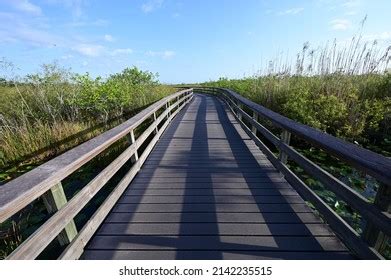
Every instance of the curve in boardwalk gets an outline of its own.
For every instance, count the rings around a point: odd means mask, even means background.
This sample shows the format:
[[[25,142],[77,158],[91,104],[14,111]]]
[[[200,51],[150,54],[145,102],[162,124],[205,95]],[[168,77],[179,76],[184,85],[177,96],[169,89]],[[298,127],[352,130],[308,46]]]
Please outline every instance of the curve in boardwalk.
[[[172,122],[160,139],[139,173],[130,185],[87,246],[83,258],[88,259],[262,259],[266,258],[289,259],[347,259],[352,258],[349,252],[328,227],[312,211],[242,129],[228,109],[215,97],[197,94],[192,101]]]

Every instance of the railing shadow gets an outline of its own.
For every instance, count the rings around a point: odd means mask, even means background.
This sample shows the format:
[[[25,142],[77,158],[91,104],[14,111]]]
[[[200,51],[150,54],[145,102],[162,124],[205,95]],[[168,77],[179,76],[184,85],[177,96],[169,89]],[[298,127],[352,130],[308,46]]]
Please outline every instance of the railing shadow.
[[[233,258],[274,258],[305,259],[310,257],[304,251],[317,253],[324,252],[323,246],[303,221],[297,210],[291,207],[297,203],[288,196],[279,193],[278,183],[274,179],[277,171],[258,164],[258,160],[244,142],[236,129],[228,117],[226,106],[216,99],[205,95],[197,95],[191,103],[174,120],[162,136],[162,140],[150,154],[159,170],[163,168],[182,175],[173,177],[184,179],[180,185],[184,188],[182,193],[183,201],[173,199],[169,209],[165,204],[166,212],[158,210],[159,204],[150,204],[143,202],[146,192],[156,173],[157,169],[135,178],[133,182],[139,184],[139,191],[131,203],[122,203],[124,194],[117,205],[116,213],[121,213],[120,206],[127,218],[118,222],[122,224],[132,223],[136,213],[145,213],[174,214],[180,215],[179,228],[175,234],[160,234],[134,235],[119,231],[110,250],[106,250],[103,258],[126,258],[132,256],[143,256],[142,259],[161,259],[161,256],[177,259],[223,259],[228,253]],[[239,212],[251,215],[259,215],[259,221],[254,224],[265,224],[267,234],[254,232],[248,236],[253,241],[247,241],[245,233],[220,232],[219,225],[226,223],[234,224],[234,221],[220,221],[221,208],[226,215],[237,214],[234,210],[239,205],[251,210]],[[215,182],[216,176],[222,178],[222,174],[226,174],[225,183],[230,179],[229,173],[241,174],[242,182],[251,195],[246,197],[233,197],[230,188],[219,188],[219,195],[216,195]],[[209,149],[209,139],[227,139],[232,155],[232,162],[236,163],[236,167],[223,167],[224,173],[216,173],[217,162],[224,160],[224,156],[216,156],[216,152]],[[208,106],[216,110],[216,124],[220,124],[226,138],[215,137],[208,134],[213,132],[207,123],[213,123],[207,119]],[[292,220],[283,224],[298,225],[300,234],[295,233],[293,238],[281,231],[280,221],[287,212]],[[176,151],[174,157],[167,152],[173,140],[182,140],[191,142],[189,150]],[[270,201],[259,195],[260,183],[269,183],[268,189],[277,191]],[[202,173],[202,178],[195,177],[193,171],[198,167],[201,162],[210,162],[211,167]],[[202,196],[207,197],[207,204],[193,199],[194,188],[199,188],[202,183]],[[140,254],[126,253],[126,244],[134,248],[151,248]],[[173,159],[172,163],[178,162],[186,163],[184,167],[161,163],[168,158]],[[181,122],[195,126],[193,129],[184,129],[179,133]],[[257,173],[248,171],[250,163],[258,167]],[[185,119],[186,113],[195,114],[195,119]],[[313,255],[314,258],[330,257],[330,255]],[[232,197],[230,201],[224,201],[223,195]],[[254,242],[267,237],[269,242]],[[306,207],[302,200],[296,204]],[[170,223],[163,218],[159,223]],[[282,178],[278,182],[287,182]],[[131,226],[137,228],[137,222]],[[196,154],[196,159],[190,158]],[[335,259],[339,257],[336,251]],[[172,185],[169,189],[176,189]],[[207,240],[206,244],[201,241]]]

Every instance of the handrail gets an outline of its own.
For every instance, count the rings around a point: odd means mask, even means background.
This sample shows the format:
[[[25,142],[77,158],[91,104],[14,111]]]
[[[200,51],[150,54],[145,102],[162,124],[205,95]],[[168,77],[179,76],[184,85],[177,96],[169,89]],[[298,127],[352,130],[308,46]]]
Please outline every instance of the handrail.
[[[294,121],[243,97],[230,89],[222,88],[219,90],[223,90],[231,96],[249,108],[255,111],[260,115],[273,122],[273,124],[290,132],[306,140],[317,147],[321,148],[357,168],[367,173],[387,185],[391,187],[391,159],[385,157],[381,155],[333,136],[311,127]]]
[[[378,251],[388,239],[383,236],[391,236],[390,194],[391,170],[391,160],[385,157],[337,138],[308,126],[301,124],[268,109],[245,98],[232,90],[223,88],[203,87],[193,89],[206,93],[216,94],[225,101],[241,125],[274,165],[284,174],[289,183],[293,185],[301,195],[314,204],[330,225],[346,244],[362,258],[382,258]],[[307,141],[362,171],[371,175],[382,183],[381,189],[386,191],[379,191],[374,203],[372,203],[338,179],[298,152],[288,144],[291,133]],[[368,221],[366,236],[372,236],[366,240],[360,238],[359,234],[344,221],[329,207],[299,178],[286,165],[288,157],[302,167],[304,171],[318,180],[362,215]],[[269,120],[273,125],[283,129],[283,135],[279,138],[258,122],[259,116]],[[257,136],[257,131],[273,144],[280,151],[278,159]],[[245,107],[252,112],[252,117],[242,108]],[[249,123],[250,127],[244,123],[243,118]],[[381,238],[381,243],[372,241]]]
[[[120,125],[74,148],[0,187],[0,223],[6,220],[39,197],[51,191],[54,186],[61,185],[61,181],[83,165],[95,157],[121,138],[127,136],[131,145],[69,201],[62,205],[58,205],[55,214],[22,243],[8,258],[13,259],[27,259],[36,258],[46,247],[50,242],[72,223],[74,218],[79,212],[117,171],[131,158],[134,164],[126,176],[126,182],[132,179],[137,173],[143,162],[170,121],[193,97],[193,89],[188,89],[177,92],[158,101]],[[136,140],[134,134],[134,130],[147,119],[153,117],[154,121]],[[155,133],[154,137],[139,159],[137,150],[151,134]],[[123,191],[124,179],[118,184],[114,192],[119,197]],[[69,238],[68,243],[79,238],[80,234],[75,233]],[[99,207],[100,215],[105,216],[111,208],[105,208],[103,212]],[[157,117],[157,114],[163,107],[164,111]],[[94,231],[100,225],[95,225]],[[53,194],[54,201],[57,194]],[[159,129],[159,124],[164,123]],[[121,185],[122,189],[117,188]],[[107,205],[106,201],[102,204]]]

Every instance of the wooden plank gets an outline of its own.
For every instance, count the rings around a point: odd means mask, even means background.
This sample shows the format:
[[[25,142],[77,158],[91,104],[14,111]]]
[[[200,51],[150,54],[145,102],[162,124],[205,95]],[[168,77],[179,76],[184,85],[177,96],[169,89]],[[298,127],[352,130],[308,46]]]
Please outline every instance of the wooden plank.
[[[279,204],[219,204],[215,203],[195,204],[184,209],[184,204],[180,203],[176,204],[164,204],[155,203],[153,204],[119,204],[115,205],[112,211],[114,213],[118,213],[125,212],[123,213],[136,212],[153,213],[157,212],[174,213],[197,213],[214,212],[237,213],[284,213],[288,212],[291,213],[298,212],[312,213],[312,210],[305,204],[289,204],[287,203]]]
[[[183,236],[180,238],[176,236],[169,237],[161,236],[96,236],[89,244],[89,249],[108,250],[116,249],[119,250],[229,250],[243,250],[256,251],[260,250],[273,251],[345,251],[341,243],[335,237],[312,237],[282,236],[278,237],[268,236],[219,236],[217,243],[215,236]]]
[[[354,259],[350,253],[346,252],[290,252],[250,251],[193,251],[195,250],[187,251],[166,250],[164,251],[132,251],[128,250],[124,251],[112,250],[87,250],[84,255],[84,259],[99,260],[115,259],[120,260],[165,260],[176,259],[199,260],[212,260],[216,259],[233,260],[279,260],[283,259],[294,260],[349,260]]]
[[[68,202],[66,197],[61,183],[58,183],[43,195],[42,198],[44,202],[46,208],[50,214],[57,212],[60,209]],[[70,243],[74,238],[77,234],[76,224],[75,226],[74,220],[72,220],[57,237],[58,241],[59,241],[60,245],[66,245]]]
[[[159,167],[165,168],[170,168],[185,169],[183,168],[190,169],[195,169],[195,168],[199,169],[222,168],[236,168],[240,167],[244,168],[256,166],[258,169],[260,165],[255,161],[251,162],[247,161],[243,161],[242,163],[234,162],[230,162],[219,160],[221,161],[214,161],[213,163],[209,162],[201,161],[189,161],[191,160],[185,161],[155,161],[147,160],[142,169],[145,170],[151,169],[155,169]],[[261,166],[266,167],[274,167],[270,162],[265,160]]]
[[[200,236],[205,235],[209,236],[213,235],[218,236],[271,236],[275,237],[280,236],[334,236],[333,232],[328,227],[323,224],[310,224],[306,225],[302,224],[268,224],[232,223],[201,223],[139,223],[135,224],[131,223],[104,223],[97,232],[97,236],[119,236],[123,235],[164,236],[191,236],[195,235]]]
[[[197,196],[213,195],[220,196],[253,196],[271,196],[282,195],[284,196],[297,195],[297,192],[293,188],[289,187],[287,188],[277,189],[273,188],[261,189],[243,188],[215,189],[195,188],[191,189],[183,188],[168,188],[170,189],[165,188],[155,189],[151,188],[143,189],[138,189],[130,188],[123,194],[126,196],[148,196],[152,195],[169,196],[176,196],[180,195]]]
[[[170,171],[167,171],[159,169],[161,170],[143,172],[138,176],[138,180],[145,179],[149,179],[153,180],[159,178],[168,178],[172,179],[177,178],[185,178],[189,179],[194,178],[202,178],[207,180],[209,178],[215,178],[220,175],[222,176],[225,175],[231,178],[244,178],[245,180],[251,178],[267,178],[271,180],[276,179],[278,180],[282,177],[281,174],[276,172],[275,170],[267,172],[267,171],[257,173],[256,171],[250,172],[238,172],[226,170],[215,170],[211,169],[210,172],[205,171],[201,170],[190,170],[187,172],[181,172],[179,169],[176,173],[174,170]]]
[[[303,223],[307,224],[312,223],[321,223],[320,218],[309,212],[300,212],[296,213],[292,212],[272,213],[228,213],[222,212],[184,213],[165,213],[159,212],[155,213],[131,212],[126,213],[110,213],[104,223],[163,223],[233,223],[241,224],[242,223],[268,223],[268,224],[272,223],[299,224]]]
[[[258,182],[254,183],[248,182],[244,182],[240,183],[236,182],[198,182],[193,183],[189,182],[169,182],[166,181],[162,182],[147,182],[141,183],[133,182],[130,189],[168,189],[176,188],[197,189],[225,189],[240,188],[263,189],[268,189],[272,188],[276,189],[291,188],[291,186],[286,182]]]
[[[206,178],[195,177],[187,178],[158,178],[160,177],[154,178],[135,178],[135,183],[162,183],[166,182],[173,183],[212,183],[210,182],[217,183],[248,183],[246,184],[255,183],[282,183],[287,181],[283,177],[279,178],[269,178],[265,177],[253,178],[235,177],[225,176],[219,176],[219,174],[213,174]]]
[[[174,196],[151,196],[124,196],[120,199],[118,203],[135,203],[139,204],[152,203],[172,203],[201,204],[207,203],[236,204],[275,204],[288,203],[293,204],[300,203],[304,203],[303,199],[299,195],[289,196],[284,197],[280,195],[272,196],[255,196],[251,195],[247,196],[232,196],[228,195],[220,196],[215,195],[213,196],[191,196],[187,195],[183,196],[182,195]]]

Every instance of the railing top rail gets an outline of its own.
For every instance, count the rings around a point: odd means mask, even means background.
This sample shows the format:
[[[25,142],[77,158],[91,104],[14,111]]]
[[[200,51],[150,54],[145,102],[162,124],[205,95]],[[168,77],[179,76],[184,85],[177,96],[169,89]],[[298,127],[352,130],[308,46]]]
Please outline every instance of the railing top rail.
[[[191,89],[186,89],[170,95],[154,103],[125,122],[91,139],[82,144],[47,162],[0,187],[0,224],[39,197],[56,184],[103,151],[115,142],[126,135],[168,102],[181,95],[191,92]]]
[[[235,92],[229,89],[223,88],[216,88],[206,87],[204,88],[222,90],[233,97],[237,100],[257,113],[271,121],[276,125],[287,130],[292,133],[306,140],[312,144],[329,152],[333,155],[343,160],[362,171],[364,171],[389,187],[391,186],[391,159],[366,149],[333,136],[304,124],[299,123],[281,115],[256,103],[249,100]]]

